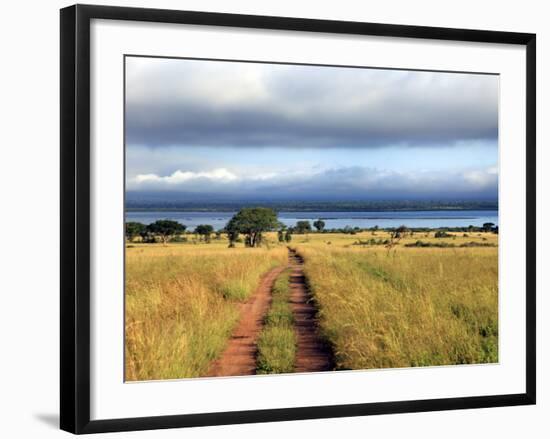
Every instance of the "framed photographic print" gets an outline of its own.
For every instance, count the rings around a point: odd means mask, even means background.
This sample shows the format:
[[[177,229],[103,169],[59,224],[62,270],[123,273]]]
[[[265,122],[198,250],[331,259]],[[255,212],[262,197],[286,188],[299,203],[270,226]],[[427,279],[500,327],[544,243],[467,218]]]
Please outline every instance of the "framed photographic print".
[[[535,404],[535,38],[534,34],[196,12],[76,5],[61,10],[61,428],[74,433],[85,433]]]

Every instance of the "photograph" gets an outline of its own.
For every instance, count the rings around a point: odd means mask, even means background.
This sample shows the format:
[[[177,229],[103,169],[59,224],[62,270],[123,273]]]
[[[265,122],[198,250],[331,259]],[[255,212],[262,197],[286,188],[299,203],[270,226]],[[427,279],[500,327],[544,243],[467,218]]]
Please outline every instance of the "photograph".
[[[226,377],[302,373],[344,373],[348,371],[424,367],[456,367],[499,363],[499,73],[394,69],[365,66],[299,64],[254,61],[124,55],[124,233],[119,244],[124,246],[124,366],[125,382]]]

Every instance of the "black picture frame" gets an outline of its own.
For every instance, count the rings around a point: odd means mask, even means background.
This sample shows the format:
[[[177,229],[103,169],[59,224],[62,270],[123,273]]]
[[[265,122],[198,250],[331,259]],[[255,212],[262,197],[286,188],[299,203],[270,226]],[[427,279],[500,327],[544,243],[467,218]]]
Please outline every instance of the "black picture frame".
[[[535,193],[536,103],[536,34],[353,22],[185,11],[101,6],[75,5],[60,10],[61,160],[61,272],[60,427],[75,434],[136,430],[311,419],[318,418],[359,416],[379,414],[432,411],[536,404],[536,297],[535,290],[536,268]],[[90,420],[90,155],[90,23],[92,19],[122,20],[314,32],[510,44],[526,46],[526,161],[527,165],[526,254],[526,392],[515,394],[390,402],[213,413],[189,414],[121,419]]]

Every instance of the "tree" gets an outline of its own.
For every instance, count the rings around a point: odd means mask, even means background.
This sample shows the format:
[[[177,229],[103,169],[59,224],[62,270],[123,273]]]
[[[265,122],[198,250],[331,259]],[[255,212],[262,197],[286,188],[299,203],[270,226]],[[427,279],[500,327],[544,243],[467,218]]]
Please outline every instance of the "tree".
[[[150,232],[148,227],[146,226],[140,233],[141,238],[143,243],[155,243],[155,236]]]
[[[249,247],[257,247],[261,246],[262,240],[262,233],[276,229],[278,225],[277,216],[276,212],[270,208],[256,207],[258,208],[243,208],[231,218],[226,227],[230,241],[230,247],[234,245],[239,233],[245,234],[245,245]]]
[[[285,233],[284,238],[287,243],[291,242],[292,238],[292,231],[289,229],[287,229]]]
[[[323,231],[325,226],[325,222],[323,220],[319,219],[313,223],[313,226],[318,230],[316,231],[321,232]]]
[[[495,225],[494,223],[490,222],[485,222],[482,227],[484,232],[488,232],[492,231],[492,230]]]
[[[388,242],[385,247],[388,249],[388,254],[394,246],[396,246],[399,242],[409,231],[409,229],[405,226],[403,225],[395,229],[390,232],[390,238]]]
[[[141,235],[145,230],[145,225],[141,223],[137,222],[128,222],[126,223],[125,224],[125,234],[128,241],[133,241],[134,238]]]
[[[354,235],[356,234],[356,230],[353,228],[347,225],[342,229],[342,233]]]
[[[194,233],[197,234],[203,238],[206,243],[209,243],[211,239],[211,235],[214,231],[213,226],[204,224],[203,224],[196,226]]]
[[[174,236],[182,233],[186,230],[186,226],[176,221],[168,220],[158,220],[153,223],[149,224],[146,229],[150,233],[160,237],[164,245]]]
[[[235,246],[235,241],[236,243],[239,237],[239,233],[236,229],[232,229],[230,230],[226,229],[227,235],[228,235],[229,245],[230,248],[234,248]]]
[[[284,223],[280,222],[278,223],[278,227],[277,234],[279,243],[280,242],[284,242],[285,240],[285,233],[287,229],[287,227]]]
[[[403,225],[391,232],[391,234],[395,239],[399,239],[405,236],[409,231],[409,229],[405,226]]]
[[[302,234],[310,232],[312,229],[311,224],[310,222],[306,220],[302,220],[297,222],[295,227],[296,233]]]

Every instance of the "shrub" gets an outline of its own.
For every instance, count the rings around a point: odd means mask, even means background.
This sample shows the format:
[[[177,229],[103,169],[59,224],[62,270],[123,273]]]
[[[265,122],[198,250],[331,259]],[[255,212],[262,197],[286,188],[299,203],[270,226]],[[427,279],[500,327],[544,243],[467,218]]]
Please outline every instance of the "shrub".
[[[405,247],[419,247],[442,248],[455,248],[484,247],[496,247],[496,245],[491,243],[485,242],[481,242],[483,243],[478,242],[470,241],[472,242],[463,243],[457,246],[457,245],[453,243],[443,242],[438,242],[434,243],[418,240],[414,243],[405,244]]]

